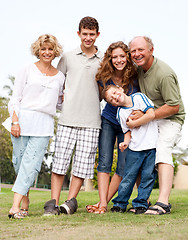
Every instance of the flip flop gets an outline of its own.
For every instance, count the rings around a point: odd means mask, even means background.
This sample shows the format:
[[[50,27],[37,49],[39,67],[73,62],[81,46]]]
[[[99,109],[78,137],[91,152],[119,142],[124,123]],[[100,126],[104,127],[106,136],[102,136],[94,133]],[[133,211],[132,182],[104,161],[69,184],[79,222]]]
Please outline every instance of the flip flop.
[[[9,213],[8,216],[10,220],[11,218],[14,219],[23,219],[24,217],[20,212],[17,212],[13,213]]]
[[[28,209],[20,209],[20,211],[21,215],[25,217],[28,216],[29,216]]]

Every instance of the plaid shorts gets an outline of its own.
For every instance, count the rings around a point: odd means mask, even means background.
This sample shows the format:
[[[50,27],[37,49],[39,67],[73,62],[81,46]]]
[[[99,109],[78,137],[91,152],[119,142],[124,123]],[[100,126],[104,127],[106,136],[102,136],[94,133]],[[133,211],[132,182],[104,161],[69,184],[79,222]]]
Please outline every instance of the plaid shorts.
[[[94,175],[94,167],[96,151],[98,146],[98,142],[99,134],[100,129],[89,128],[67,127],[69,126],[58,125],[56,136],[55,147],[55,154],[53,159],[52,168],[52,172],[58,174],[65,175],[69,167],[74,148],[75,149],[74,156],[72,162],[72,174],[77,177],[81,178],[85,178],[92,179]]]

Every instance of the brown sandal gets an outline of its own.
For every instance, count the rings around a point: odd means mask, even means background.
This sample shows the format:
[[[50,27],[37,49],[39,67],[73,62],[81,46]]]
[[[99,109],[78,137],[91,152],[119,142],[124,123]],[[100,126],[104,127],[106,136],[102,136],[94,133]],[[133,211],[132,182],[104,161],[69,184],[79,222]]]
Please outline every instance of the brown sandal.
[[[103,214],[107,212],[107,207],[103,206],[98,208],[93,212],[96,214]]]
[[[96,211],[94,210],[97,210],[99,207],[99,203],[98,203],[94,205],[87,205],[86,208],[88,213],[92,213]]]

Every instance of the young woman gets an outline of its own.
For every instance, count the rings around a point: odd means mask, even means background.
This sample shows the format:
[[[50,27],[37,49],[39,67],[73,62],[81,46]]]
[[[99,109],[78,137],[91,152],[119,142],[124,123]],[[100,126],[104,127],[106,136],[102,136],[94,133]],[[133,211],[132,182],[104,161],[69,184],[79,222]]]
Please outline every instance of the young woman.
[[[121,181],[124,173],[124,167],[125,163],[126,151],[121,152],[119,148],[119,143],[123,141],[124,137],[121,127],[118,122],[116,118],[117,111],[117,107],[112,106],[111,104],[107,103],[102,113],[102,127],[99,138],[99,160],[97,169],[98,171],[98,188],[100,200],[98,204],[92,205],[87,205],[86,208],[88,212],[92,212],[100,214],[107,212],[107,205],[116,192]],[[112,43],[108,48],[101,63],[100,67],[96,76],[96,80],[98,81],[100,93],[106,85],[113,84],[123,88],[126,94],[130,95],[130,94],[138,91],[137,73],[136,68],[132,62],[128,48],[122,41],[117,41],[119,42]],[[113,176],[109,185],[110,178],[110,174],[113,161],[113,155],[116,139],[117,137],[118,157],[116,172]]]
[[[53,35],[46,34],[39,37],[31,46],[31,52],[40,60],[27,66],[22,69],[16,78],[13,91],[13,95],[8,105],[11,121],[11,137],[13,145],[13,164],[17,177],[12,190],[14,194],[13,204],[9,212],[9,218],[13,218],[18,219],[23,218],[28,215],[29,201],[29,190],[40,170],[42,161],[51,136],[53,136],[54,128],[53,117],[56,113],[56,105],[60,106],[61,104],[64,80],[64,75],[54,67],[51,65],[53,58],[60,56],[62,49],[57,40]]]

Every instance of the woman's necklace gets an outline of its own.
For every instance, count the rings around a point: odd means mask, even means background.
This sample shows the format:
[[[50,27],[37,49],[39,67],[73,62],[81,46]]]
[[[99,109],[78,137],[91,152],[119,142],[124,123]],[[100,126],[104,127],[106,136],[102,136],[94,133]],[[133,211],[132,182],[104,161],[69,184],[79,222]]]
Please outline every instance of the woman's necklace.
[[[49,76],[53,75],[52,72],[52,65],[48,66],[47,67],[42,65],[42,63],[41,65],[39,61],[38,63],[36,63],[38,68],[43,75],[45,76]]]
[[[112,77],[112,80],[116,86],[121,87],[122,85],[122,78],[118,77]]]

